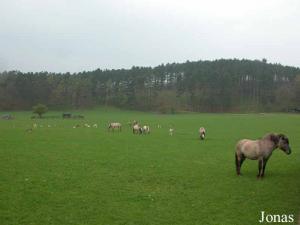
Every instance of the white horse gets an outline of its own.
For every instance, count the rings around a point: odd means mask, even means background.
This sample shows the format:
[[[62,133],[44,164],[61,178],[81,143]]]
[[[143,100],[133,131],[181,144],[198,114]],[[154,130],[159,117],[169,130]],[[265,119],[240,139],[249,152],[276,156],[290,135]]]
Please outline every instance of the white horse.
[[[143,131],[142,126],[141,128],[139,124],[135,124],[134,126],[133,124],[133,134],[141,134]]]
[[[200,127],[199,132],[200,138],[202,141],[205,137],[206,133],[206,131],[204,127]]]
[[[120,132],[122,127],[121,123],[117,122],[112,122],[114,123],[110,123],[108,127],[108,131],[112,131],[110,130],[114,131],[116,129]]]
[[[142,129],[144,135],[145,134],[150,134],[150,127],[148,125],[144,125]]]

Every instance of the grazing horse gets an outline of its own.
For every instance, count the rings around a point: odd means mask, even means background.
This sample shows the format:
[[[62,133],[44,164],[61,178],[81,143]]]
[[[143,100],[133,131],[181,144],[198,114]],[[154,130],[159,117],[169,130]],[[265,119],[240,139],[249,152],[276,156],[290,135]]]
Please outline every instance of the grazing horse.
[[[148,125],[144,125],[142,129],[143,134],[150,134],[150,127]]]
[[[174,130],[174,128],[170,128],[169,131],[169,135],[172,136],[173,136]]]
[[[236,159],[236,169],[237,175],[241,174],[240,172],[243,161],[247,158],[253,160],[259,160],[258,164],[259,170],[257,178],[263,178],[264,176],[265,168],[268,160],[272,154],[273,150],[277,148],[281,149],[283,151],[287,154],[291,154],[291,149],[289,145],[289,141],[287,137],[283,134],[276,134],[272,133],[264,136],[263,138],[256,140],[243,139],[238,142],[236,146],[235,161]]]
[[[143,130],[142,126],[141,128],[140,125],[136,123],[137,124],[133,125],[133,134],[142,134]]]
[[[115,128],[116,129],[120,132],[122,127],[121,123],[117,122],[113,122],[115,123],[110,123],[108,127],[108,131],[112,130],[114,133]]]
[[[204,127],[200,127],[199,132],[200,138],[202,141],[205,137],[206,131]]]

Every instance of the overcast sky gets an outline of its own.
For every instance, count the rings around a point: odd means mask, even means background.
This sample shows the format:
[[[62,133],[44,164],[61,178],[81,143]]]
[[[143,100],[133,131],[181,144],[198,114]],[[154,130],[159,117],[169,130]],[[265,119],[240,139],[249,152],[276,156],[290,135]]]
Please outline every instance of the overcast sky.
[[[129,68],[133,66],[155,66],[163,63],[225,58],[239,58],[258,59],[267,58],[269,62],[277,62],[285,65],[300,66],[300,0],[210,0],[206,1],[196,0],[31,0],[0,0],[0,71],[7,70],[65,72],[77,72],[85,70],[121,68]]]

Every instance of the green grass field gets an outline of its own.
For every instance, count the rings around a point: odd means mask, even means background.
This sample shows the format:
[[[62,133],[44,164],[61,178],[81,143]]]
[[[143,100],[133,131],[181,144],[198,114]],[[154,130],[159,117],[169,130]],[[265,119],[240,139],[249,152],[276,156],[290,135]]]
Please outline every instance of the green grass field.
[[[265,211],[271,214],[294,214],[296,225],[300,210],[300,116],[288,114],[186,114],[164,115],[108,109],[77,112],[85,116],[85,120],[65,119],[30,119],[31,112],[18,112],[12,113],[17,119],[8,121],[0,120],[0,225],[72,225],[109,225],[119,224],[152,225],[252,225],[259,224],[260,212]],[[234,152],[235,143],[242,138],[259,138],[268,132],[281,132],[289,137],[292,154],[288,156],[279,150],[275,151],[268,163],[265,177],[262,181],[256,179],[257,169],[257,161],[245,161],[242,170],[243,176],[237,177],[235,173]],[[133,135],[127,123],[135,119],[151,126],[151,135]],[[108,133],[106,127],[107,121],[120,121],[123,125],[122,132]],[[198,138],[198,128],[203,125],[207,131],[207,139],[201,142]],[[98,123],[98,128],[81,127],[73,129],[74,124]],[[24,131],[35,123],[44,126],[34,129],[32,133]],[[171,125],[175,128],[174,136],[169,136],[168,130]],[[61,112],[48,112],[47,115],[61,115]],[[157,124],[162,124],[162,129],[157,128]]]

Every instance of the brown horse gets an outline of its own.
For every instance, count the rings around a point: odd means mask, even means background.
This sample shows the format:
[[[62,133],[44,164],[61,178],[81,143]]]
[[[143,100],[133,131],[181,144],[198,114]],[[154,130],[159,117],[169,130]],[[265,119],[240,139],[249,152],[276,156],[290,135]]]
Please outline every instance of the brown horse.
[[[277,148],[281,149],[283,151],[287,154],[291,154],[291,149],[289,145],[289,141],[287,137],[283,134],[276,134],[272,133],[266,135],[262,138],[257,140],[253,140],[245,139],[239,141],[236,146],[235,160],[236,162],[236,169],[237,175],[241,174],[240,172],[243,161],[247,158],[253,160],[259,160],[258,164],[259,170],[257,178],[261,178],[264,177],[265,168],[268,160],[272,154],[273,150]]]

